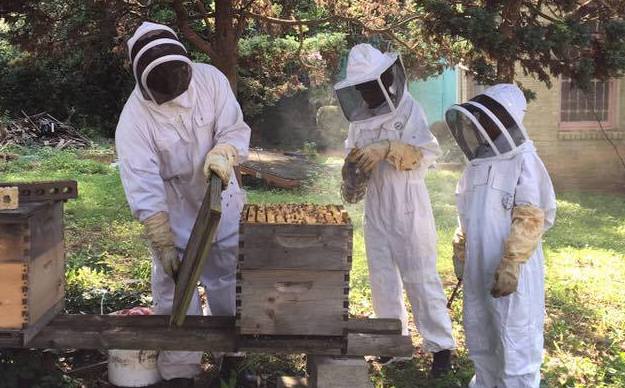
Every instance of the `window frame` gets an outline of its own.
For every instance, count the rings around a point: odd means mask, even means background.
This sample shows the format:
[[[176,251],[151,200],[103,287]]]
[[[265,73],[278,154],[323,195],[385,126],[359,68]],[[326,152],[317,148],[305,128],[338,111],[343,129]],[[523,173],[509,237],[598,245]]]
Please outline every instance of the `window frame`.
[[[558,124],[559,130],[568,132],[577,131],[591,131],[600,130],[602,127],[606,130],[612,130],[617,128],[620,100],[619,102],[620,90],[620,83],[618,79],[610,79],[608,84],[609,88],[608,99],[608,117],[607,121],[601,121],[601,126],[596,120],[584,121],[564,121],[562,118],[562,105],[563,101],[562,88],[562,77],[559,77],[558,82]]]

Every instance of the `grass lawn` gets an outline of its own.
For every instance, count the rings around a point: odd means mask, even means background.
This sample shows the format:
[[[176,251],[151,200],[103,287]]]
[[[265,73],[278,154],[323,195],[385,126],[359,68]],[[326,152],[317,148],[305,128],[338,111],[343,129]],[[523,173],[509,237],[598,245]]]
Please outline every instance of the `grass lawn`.
[[[565,193],[558,196],[558,213],[555,227],[545,236],[545,254],[547,262],[547,313],[545,361],[543,365],[544,387],[625,387],[625,197],[608,195]],[[71,312],[105,313],[135,304],[150,304],[149,289],[150,263],[146,244],[141,238],[141,227],[130,215],[116,169],[110,166],[112,151],[104,148],[86,151],[18,150],[20,160],[0,164],[0,181],[20,181],[62,179],[78,179],[80,197],[66,204],[67,288],[67,309]],[[383,368],[372,366],[369,374],[377,387],[465,387],[473,372],[464,347],[461,309],[462,301],[457,300],[451,313],[459,346],[455,374],[440,380],[426,380],[430,357],[417,349],[416,361]],[[438,228],[439,270],[448,295],[455,284],[451,261],[451,239],[456,220],[453,190],[459,174],[443,171],[432,171],[427,178]],[[303,190],[287,191],[252,188],[248,189],[248,201],[254,203],[302,202],[321,203],[340,203],[339,188],[341,159],[330,157],[322,159],[323,172]],[[351,279],[351,313],[372,315],[362,232],[362,205],[348,206],[354,225],[354,263]],[[248,361],[266,375],[302,373],[304,363],[301,356],[281,357],[254,355]],[[419,344],[419,336],[413,329],[414,343]]]

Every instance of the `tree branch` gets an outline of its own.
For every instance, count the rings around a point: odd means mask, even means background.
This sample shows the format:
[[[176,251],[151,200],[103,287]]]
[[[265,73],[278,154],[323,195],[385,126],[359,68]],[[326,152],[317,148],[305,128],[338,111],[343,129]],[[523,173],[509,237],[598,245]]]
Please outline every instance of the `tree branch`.
[[[293,19],[293,20],[277,18],[255,13],[247,10],[244,10],[242,14],[249,17],[261,20],[268,23],[281,25],[292,26],[315,26],[327,23],[336,19],[333,15],[329,17],[320,19],[300,20]]]
[[[184,37],[190,41],[193,45],[213,59],[217,56],[212,45],[195,32],[192,27],[186,10],[182,0],[173,0],[172,5],[176,14],[177,24]]]

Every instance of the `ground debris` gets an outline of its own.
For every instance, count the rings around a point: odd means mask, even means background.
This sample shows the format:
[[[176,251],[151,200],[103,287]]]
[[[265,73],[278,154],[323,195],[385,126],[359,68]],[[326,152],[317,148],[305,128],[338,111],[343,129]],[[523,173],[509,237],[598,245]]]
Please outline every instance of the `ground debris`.
[[[53,147],[58,149],[71,148],[86,148],[91,146],[91,140],[82,134],[70,124],[58,120],[51,115],[45,112],[29,116],[26,113],[22,112],[23,117],[9,120],[0,124],[0,146],[14,145],[25,146],[32,146],[36,145]]]

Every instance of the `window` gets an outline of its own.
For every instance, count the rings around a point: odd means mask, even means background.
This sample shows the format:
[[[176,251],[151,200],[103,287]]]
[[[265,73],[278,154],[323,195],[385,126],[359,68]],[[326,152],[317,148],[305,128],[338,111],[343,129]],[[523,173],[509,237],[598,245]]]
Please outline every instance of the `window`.
[[[600,129],[599,120],[605,129],[614,128],[616,120],[617,92],[616,94],[617,84],[615,80],[607,81],[593,80],[588,91],[585,92],[574,87],[569,78],[562,78],[560,87],[561,97],[560,120],[561,118],[560,128],[565,130]]]

